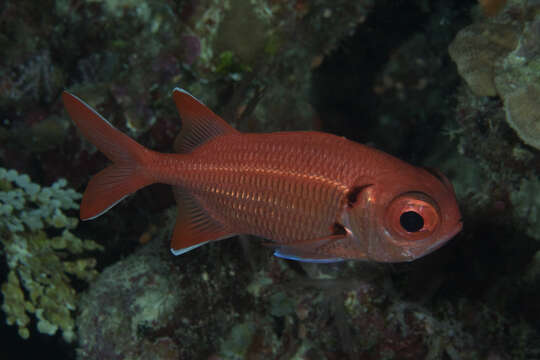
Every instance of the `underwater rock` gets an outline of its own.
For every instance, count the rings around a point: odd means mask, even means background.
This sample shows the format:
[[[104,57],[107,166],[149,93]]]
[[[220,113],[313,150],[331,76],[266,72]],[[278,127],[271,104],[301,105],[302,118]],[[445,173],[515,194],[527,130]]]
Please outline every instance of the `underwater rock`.
[[[104,359],[123,358],[160,359],[178,359],[178,351],[175,344],[168,337],[150,332],[166,323],[183,297],[176,292],[183,277],[181,273],[174,271],[169,272],[170,265],[163,262],[158,254],[159,250],[163,250],[163,244],[154,241],[135,254],[105,269],[82,297],[80,304],[80,314],[77,319],[79,339],[78,359]]]
[[[211,244],[179,257],[172,257],[166,245],[168,231],[161,231],[160,235],[128,257],[105,269],[82,298],[77,323],[79,340],[78,359],[132,358],[145,359],[324,359],[364,358],[369,359],[471,358],[473,354],[484,354],[485,348],[492,347],[492,342],[481,341],[482,333],[477,339],[473,329],[491,326],[499,320],[486,305],[464,302],[454,304],[445,302],[433,311],[381,288],[382,269],[359,262],[340,263],[323,267],[312,264],[300,264],[303,271],[299,272],[287,261],[270,256],[269,251],[253,250],[245,252],[258,259],[254,268],[240,255],[243,251],[227,252],[225,242]],[[473,327],[472,332],[459,320],[471,314],[479,314],[467,324]],[[489,334],[498,342],[504,335],[502,331]],[[212,265],[208,260],[218,257],[221,262]]]
[[[167,211],[167,226],[162,226],[149,242],[127,257],[106,268],[81,297],[79,315],[76,322],[79,336],[78,359],[112,359],[116,358],[159,359],[204,359],[219,349],[221,342],[235,325],[251,315],[253,308],[247,298],[247,279],[252,275],[247,269],[248,264],[240,257],[221,252],[218,246],[204,248],[183,256],[174,257],[169,250],[169,238],[176,211]],[[211,260],[219,257],[223,261],[217,264]]]

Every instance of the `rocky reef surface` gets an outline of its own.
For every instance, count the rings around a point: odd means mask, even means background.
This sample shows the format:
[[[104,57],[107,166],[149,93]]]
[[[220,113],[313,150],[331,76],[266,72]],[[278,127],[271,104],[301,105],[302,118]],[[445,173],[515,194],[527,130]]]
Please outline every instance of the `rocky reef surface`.
[[[69,359],[540,359],[540,155],[538,141],[540,8],[537,0],[457,1],[201,0],[140,1],[122,0],[7,1],[0,3],[0,282],[2,286],[1,334],[6,344],[0,355],[27,357],[48,351]],[[332,264],[305,264],[275,258],[257,239],[243,236],[205,246],[176,258],[170,254],[168,243],[176,212],[169,188],[158,185],[146,188],[94,221],[81,223],[75,219],[80,195],[89,178],[107,164],[107,160],[79,135],[63,110],[59,94],[66,88],[84,99],[123,131],[153,150],[169,152],[181,125],[169,93],[177,85],[187,89],[242,132],[323,129],[376,147],[410,162],[441,169],[453,182],[464,218],[464,230],[446,246],[416,262],[390,265],[355,262]]]

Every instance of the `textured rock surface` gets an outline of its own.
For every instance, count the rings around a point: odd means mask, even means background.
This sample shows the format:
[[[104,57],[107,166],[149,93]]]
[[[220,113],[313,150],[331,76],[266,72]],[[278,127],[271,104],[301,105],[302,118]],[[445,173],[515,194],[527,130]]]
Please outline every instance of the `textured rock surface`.
[[[176,311],[188,311],[188,309],[178,307],[185,295],[179,286],[184,275],[177,271],[169,272],[170,264],[164,263],[158,252],[165,249],[160,242],[154,241],[139,252],[106,269],[92,285],[80,302],[80,314],[77,320],[77,325],[80,336],[78,354],[78,359],[124,359],[128,358],[151,359],[178,359],[179,353],[177,345],[168,336],[160,336],[154,333],[167,324]],[[148,335],[151,329],[153,334]]]
[[[80,302],[81,311],[77,321],[79,337],[78,359],[228,359],[324,359],[347,358],[442,359],[447,356],[470,358],[486,351],[486,345],[475,343],[475,335],[454,318],[453,312],[462,311],[450,303],[439,304],[439,315],[419,304],[394,297],[375,284],[386,276],[382,267],[354,262],[324,266],[305,264],[296,270],[280,259],[267,257],[253,268],[242,258],[223,253],[227,243],[215,243],[179,258],[170,257],[162,238],[168,231],[164,231],[147,245],[128,257],[103,271]],[[221,261],[216,267],[204,262],[210,254],[222,252]],[[487,308],[474,322],[482,322],[495,315]],[[467,311],[476,311],[476,304]]]

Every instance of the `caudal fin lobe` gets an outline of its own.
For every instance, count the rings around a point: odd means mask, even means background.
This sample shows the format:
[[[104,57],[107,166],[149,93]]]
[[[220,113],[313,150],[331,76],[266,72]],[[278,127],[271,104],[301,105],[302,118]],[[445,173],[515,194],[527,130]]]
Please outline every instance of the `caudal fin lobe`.
[[[152,152],[115,128],[104,118],[88,105],[76,96],[64,91],[62,97],[66,109],[69,115],[84,136],[114,163],[92,177],[84,193],[80,210],[80,219],[85,220],[96,218],[111,208],[128,195],[153,182],[145,173],[145,166],[152,156]]]

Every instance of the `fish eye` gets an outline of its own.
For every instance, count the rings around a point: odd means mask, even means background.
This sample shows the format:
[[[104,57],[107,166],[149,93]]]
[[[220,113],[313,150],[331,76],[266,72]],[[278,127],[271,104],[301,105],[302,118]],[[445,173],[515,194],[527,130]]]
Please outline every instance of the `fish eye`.
[[[414,211],[407,211],[402,213],[400,217],[400,223],[403,229],[404,229],[408,232],[416,232],[422,229],[424,225],[424,220],[421,215]]]
[[[385,219],[386,227],[400,238],[409,241],[421,240],[432,234],[438,227],[441,220],[438,207],[435,202],[430,197],[423,193],[417,192],[409,192],[401,195],[392,200],[387,209]]]

